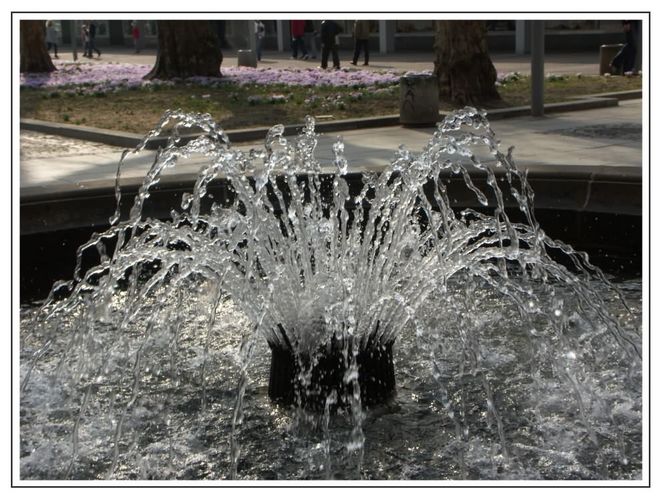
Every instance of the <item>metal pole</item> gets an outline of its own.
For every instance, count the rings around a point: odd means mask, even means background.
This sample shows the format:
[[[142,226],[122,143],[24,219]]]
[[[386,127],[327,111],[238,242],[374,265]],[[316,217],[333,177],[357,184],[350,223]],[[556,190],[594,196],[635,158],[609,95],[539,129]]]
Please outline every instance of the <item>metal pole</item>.
[[[285,45],[283,41],[284,36],[284,32],[283,21],[281,20],[277,20],[276,22],[277,44],[277,48],[278,52],[283,52],[285,49]]]
[[[515,20],[515,53],[518,55],[524,55],[526,52],[526,24],[527,24],[525,20]]]
[[[544,27],[545,21],[531,21],[531,108],[532,116],[544,116]]]
[[[256,40],[255,27],[255,20],[247,20],[248,27],[247,25],[248,31],[248,48],[255,54],[257,46]]]
[[[386,20],[378,20],[379,40],[379,53],[383,55],[388,54],[387,43],[387,29]]]

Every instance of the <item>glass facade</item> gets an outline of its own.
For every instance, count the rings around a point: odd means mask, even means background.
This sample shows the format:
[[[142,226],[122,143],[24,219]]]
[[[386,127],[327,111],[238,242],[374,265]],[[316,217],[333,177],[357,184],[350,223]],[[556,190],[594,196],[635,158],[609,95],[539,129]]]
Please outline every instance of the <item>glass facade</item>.
[[[570,51],[576,41],[564,36],[575,33],[579,36],[597,37],[601,40],[623,34],[621,20],[573,20],[554,19],[545,21],[546,30],[552,35],[557,36],[555,48]],[[427,50],[430,45],[427,39],[434,36],[434,19],[407,19],[403,20],[386,20],[387,32],[394,36],[395,42],[388,45],[390,50]],[[97,27],[97,37],[102,45],[132,45],[131,29],[132,19],[124,20],[95,20]],[[223,40],[222,48],[244,48],[247,44],[248,24],[246,20],[213,20],[217,34]],[[487,26],[493,48],[505,51],[514,50],[514,40],[516,29],[516,20],[486,20]],[[265,47],[271,50],[275,49],[281,35],[281,45],[285,46],[285,51],[289,50],[289,22],[284,19],[281,23],[271,19],[262,19],[266,29]],[[137,20],[143,42],[145,47],[155,47],[157,42],[157,20]],[[73,26],[73,20],[54,21],[61,43],[70,43]],[[336,20],[343,30],[341,38],[345,45],[351,37],[354,20]],[[371,31],[374,38],[378,38],[380,22],[373,18]],[[583,49],[591,49],[593,46],[588,39],[581,41]],[[277,26],[281,24],[283,33],[279,34]],[[558,37],[566,39],[559,46]],[[313,20],[319,26],[320,20]],[[87,21],[80,19],[79,24]],[[600,43],[613,43],[609,41]]]
[[[432,32],[434,29],[434,20],[395,20],[396,26],[396,33],[407,33],[428,32]]]

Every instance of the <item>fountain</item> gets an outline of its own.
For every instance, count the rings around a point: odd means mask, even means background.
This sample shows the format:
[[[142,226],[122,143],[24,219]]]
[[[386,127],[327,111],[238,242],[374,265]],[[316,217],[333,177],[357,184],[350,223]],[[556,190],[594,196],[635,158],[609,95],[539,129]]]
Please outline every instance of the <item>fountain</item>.
[[[295,140],[286,140],[282,125],[271,128],[262,151],[233,149],[220,127],[208,116],[169,111],[135,151],[167,129],[173,131],[167,146],[158,152],[125,220],[121,210],[121,159],[116,184],[117,209],[108,227],[79,248],[73,280],[57,282],[42,305],[21,311],[21,475],[23,479],[633,479],[641,478],[641,353],[640,282],[613,283],[579,251],[545,233],[536,219],[527,173],[516,167],[511,150],[503,154],[484,114],[468,107],[445,118],[419,155],[400,147],[391,165],[379,173],[351,174],[340,139],[333,145],[333,166],[323,166],[314,157],[318,138],[311,117]],[[207,158],[193,186],[166,220],[146,216],[145,207],[164,170],[193,155]],[[480,208],[453,209],[448,178],[459,178]],[[181,134],[193,130],[198,137],[186,141]],[[476,171],[485,178],[484,186],[473,181]]]

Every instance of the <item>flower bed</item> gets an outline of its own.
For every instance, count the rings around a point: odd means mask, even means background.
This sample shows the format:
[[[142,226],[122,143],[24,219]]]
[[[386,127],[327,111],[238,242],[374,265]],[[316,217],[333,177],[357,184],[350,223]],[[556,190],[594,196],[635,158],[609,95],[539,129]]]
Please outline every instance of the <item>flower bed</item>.
[[[242,85],[334,86],[351,87],[357,88],[369,86],[384,86],[396,84],[402,74],[387,71],[379,72],[346,69],[338,71],[324,70],[316,68],[304,69],[283,69],[236,67],[222,68],[223,77],[219,78],[207,77],[194,77],[185,79],[159,80],[142,80],[152,67],[148,65],[118,63],[66,63],[55,61],[57,71],[50,73],[21,73],[21,88],[62,88],[71,92],[88,94],[103,93],[126,89],[165,86],[171,86],[181,82],[213,87],[231,83]]]

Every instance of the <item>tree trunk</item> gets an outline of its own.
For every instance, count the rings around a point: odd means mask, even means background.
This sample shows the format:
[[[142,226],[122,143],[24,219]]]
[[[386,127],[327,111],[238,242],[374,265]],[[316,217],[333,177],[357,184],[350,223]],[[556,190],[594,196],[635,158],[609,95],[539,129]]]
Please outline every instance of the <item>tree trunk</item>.
[[[156,62],[153,68],[144,78],[149,79],[167,79],[175,77],[183,78],[195,76],[204,76],[217,77],[221,76],[220,68],[223,58],[216,35],[211,28],[209,21],[199,20],[169,21],[157,21],[159,47]]]
[[[27,72],[42,73],[55,71],[56,69],[47,50],[45,40],[45,21],[39,20],[20,20],[20,72]]]
[[[434,71],[439,83],[440,98],[450,101],[460,106],[484,104],[496,100],[501,100],[495,85],[497,73],[487,51],[487,29],[484,21],[435,21],[435,53],[436,57]]]

